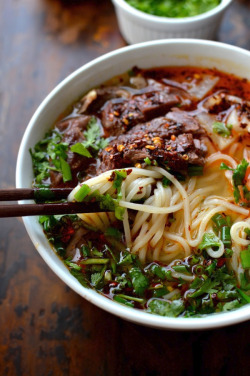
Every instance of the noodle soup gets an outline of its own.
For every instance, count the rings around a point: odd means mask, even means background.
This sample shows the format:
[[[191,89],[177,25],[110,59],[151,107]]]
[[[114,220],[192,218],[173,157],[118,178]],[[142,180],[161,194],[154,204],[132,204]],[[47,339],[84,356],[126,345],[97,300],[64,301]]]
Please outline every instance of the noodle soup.
[[[77,101],[31,153],[35,175],[34,186],[46,190],[52,187],[74,187],[68,199],[72,201],[83,201],[98,202],[104,213],[41,217],[40,222],[54,249],[82,285],[94,289],[119,303],[163,316],[184,317],[200,316],[235,309],[249,302],[250,234],[249,208],[250,204],[250,135],[250,82],[215,70],[192,67],[169,67],[146,70],[136,68],[90,91]]]

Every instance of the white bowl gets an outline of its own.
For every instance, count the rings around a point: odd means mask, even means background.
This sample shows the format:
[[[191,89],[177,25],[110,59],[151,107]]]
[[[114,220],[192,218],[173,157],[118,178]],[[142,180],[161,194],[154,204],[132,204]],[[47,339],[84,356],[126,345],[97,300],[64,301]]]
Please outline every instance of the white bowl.
[[[236,47],[215,42],[183,39],[184,40],[162,40],[135,45],[116,50],[96,59],[77,70],[60,83],[45,99],[34,114],[23,136],[18,156],[16,172],[16,184],[18,188],[30,187],[33,177],[32,167],[29,149],[34,147],[35,143],[44,137],[45,133],[52,125],[58,117],[73,101],[78,99],[83,93],[111,78],[128,70],[135,65],[144,68],[163,66],[183,65],[188,66],[215,67],[226,72],[230,72],[240,76],[250,79],[250,52]],[[50,268],[72,289],[86,299],[99,307],[124,319],[148,326],[165,329],[189,330],[215,328],[241,322],[250,318],[250,305],[241,308],[231,312],[216,314],[200,318],[174,318],[162,317],[124,306],[110,300],[90,289],[85,288],[70,274],[68,270],[51,248],[36,217],[24,217],[24,223],[29,235],[38,251]]]
[[[170,38],[189,38],[214,39],[223,15],[225,11],[232,1],[233,0],[222,0],[218,6],[207,12],[196,16],[183,18],[170,18],[151,15],[138,10],[129,5],[125,0],[112,0],[113,4],[114,4],[120,30],[125,40],[130,44],[143,42],[152,40]]]

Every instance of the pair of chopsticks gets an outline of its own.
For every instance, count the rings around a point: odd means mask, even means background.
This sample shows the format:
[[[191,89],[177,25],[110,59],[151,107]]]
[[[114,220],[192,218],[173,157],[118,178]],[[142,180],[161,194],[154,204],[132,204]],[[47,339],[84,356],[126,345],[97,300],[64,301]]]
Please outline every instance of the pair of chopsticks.
[[[42,215],[72,214],[81,213],[93,213],[105,211],[100,209],[98,203],[84,202],[66,202],[44,203],[40,201],[56,201],[67,198],[72,189],[70,188],[54,188],[48,190],[48,195],[44,196],[44,190],[24,188],[26,189],[19,188],[15,189],[0,189],[0,201],[11,201],[36,199],[40,203],[28,204],[14,204],[10,205],[2,204],[0,206],[0,218]]]

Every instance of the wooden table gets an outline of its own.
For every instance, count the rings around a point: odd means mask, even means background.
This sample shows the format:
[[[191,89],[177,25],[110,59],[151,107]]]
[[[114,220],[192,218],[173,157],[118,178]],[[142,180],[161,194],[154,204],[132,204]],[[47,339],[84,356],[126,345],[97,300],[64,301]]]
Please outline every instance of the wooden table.
[[[218,330],[195,332],[173,332],[150,329],[121,320],[87,302],[67,287],[48,267],[35,250],[25,230],[21,219],[0,219],[0,326],[1,330],[0,349],[0,376],[44,376],[66,375],[109,376],[207,375],[248,375],[247,363],[249,359],[249,334],[250,324],[246,323]],[[3,0],[0,4],[0,120],[0,188],[15,187],[15,166],[18,149],[23,133],[32,114],[42,100],[56,84],[81,65],[104,53],[126,45],[119,32],[111,0],[83,0]],[[218,35],[218,40],[250,49],[250,1],[234,1],[225,16]]]

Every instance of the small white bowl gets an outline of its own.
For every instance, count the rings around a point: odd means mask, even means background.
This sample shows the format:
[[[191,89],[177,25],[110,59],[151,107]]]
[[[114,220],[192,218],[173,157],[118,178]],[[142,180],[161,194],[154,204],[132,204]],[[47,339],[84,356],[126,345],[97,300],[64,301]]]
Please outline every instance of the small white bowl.
[[[64,80],[46,97],[33,116],[24,134],[19,151],[16,170],[16,184],[18,188],[30,187],[32,183],[33,173],[29,149],[34,147],[35,143],[42,139],[47,131],[70,104],[90,89],[117,75],[125,72],[135,65],[142,68],[148,68],[164,66],[186,66],[215,67],[220,70],[250,79],[250,52],[236,47],[216,42],[184,39],[155,41],[131,46],[113,51],[90,62],[74,72]],[[110,300],[93,290],[85,288],[71,275],[69,271],[52,249],[36,217],[24,217],[24,222],[29,236],[40,254],[49,266],[65,283],[84,298],[101,308],[113,314],[130,321],[147,326],[164,329],[187,330],[210,329],[238,323],[250,319],[250,304],[234,311],[210,315],[200,318],[173,318],[154,315],[136,309],[130,308]]]
[[[125,40],[130,44],[143,42],[152,40],[170,38],[189,38],[210,39],[214,39],[223,15],[225,11],[232,1],[233,0],[222,0],[218,6],[207,12],[196,16],[183,18],[170,18],[151,15],[138,10],[129,5],[125,0],[112,0],[113,4],[114,4],[120,30],[121,33]]]

